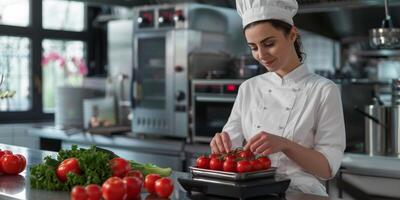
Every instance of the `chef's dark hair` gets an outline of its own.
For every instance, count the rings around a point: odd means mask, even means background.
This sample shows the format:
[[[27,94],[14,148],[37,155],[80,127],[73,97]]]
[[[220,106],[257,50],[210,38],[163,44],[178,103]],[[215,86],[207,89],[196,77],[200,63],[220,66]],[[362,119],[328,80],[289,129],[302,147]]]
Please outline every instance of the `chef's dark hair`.
[[[284,36],[288,36],[292,27],[293,26],[283,21],[274,19],[267,19],[269,20],[264,20],[253,22],[245,26],[244,31],[248,28],[256,25],[261,23],[268,22],[275,28],[282,31],[286,35]],[[300,35],[297,35],[296,39],[294,43],[295,51],[301,63],[304,59],[303,57],[305,56],[304,52],[302,52],[302,45]]]

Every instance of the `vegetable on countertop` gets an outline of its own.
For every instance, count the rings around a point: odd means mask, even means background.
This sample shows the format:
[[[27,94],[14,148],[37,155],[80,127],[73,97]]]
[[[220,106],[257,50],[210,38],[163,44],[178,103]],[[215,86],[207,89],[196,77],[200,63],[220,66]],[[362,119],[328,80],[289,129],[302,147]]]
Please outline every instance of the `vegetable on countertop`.
[[[71,150],[60,150],[56,159],[55,159],[50,156],[45,157],[43,163],[36,165],[30,167],[30,183],[32,188],[50,190],[58,190],[69,191],[73,186],[95,184],[102,185],[106,180],[112,176],[113,172],[111,166],[111,160],[119,157],[111,151],[93,146],[88,149],[80,148],[76,145],[72,145]],[[172,168],[162,168],[150,163],[144,164],[129,160],[132,170],[138,170],[144,175],[155,173],[163,177],[168,176],[172,173]],[[57,175],[57,169],[63,161],[70,158],[76,158],[78,161],[80,173],[67,173],[65,182],[61,181]]]

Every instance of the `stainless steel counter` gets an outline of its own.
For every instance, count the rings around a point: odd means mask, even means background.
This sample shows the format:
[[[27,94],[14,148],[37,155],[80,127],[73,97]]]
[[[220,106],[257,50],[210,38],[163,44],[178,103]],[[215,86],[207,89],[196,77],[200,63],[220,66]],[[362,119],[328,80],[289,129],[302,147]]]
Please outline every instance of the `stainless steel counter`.
[[[8,199],[31,200],[66,200],[70,199],[69,192],[53,191],[39,190],[30,188],[29,177],[29,166],[36,164],[41,163],[44,157],[48,155],[56,156],[55,152],[36,150],[20,147],[8,145],[0,144],[0,149],[4,150],[5,149],[10,150],[14,153],[19,153],[23,155],[27,158],[27,170],[16,176],[12,176],[0,175],[0,199]],[[191,176],[187,173],[179,172],[174,171],[172,175],[174,182],[175,189],[170,200],[203,199],[201,200],[214,199],[222,199],[217,197],[200,196],[188,197],[187,194],[177,181],[177,177],[186,177]],[[327,200],[330,198],[304,194],[286,194],[286,200]],[[148,195],[148,193],[143,192],[141,196],[143,200],[155,200],[160,198]],[[275,198],[265,198],[268,199],[277,199]]]
[[[146,163],[151,162],[160,166],[168,166],[177,171],[183,171],[184,167],[184,146],[185,142],[182,140],[172,140],[156,138],[144,138],[125,135],[114,135],[110,136],[91,134],[78,129],[61,130],[50,126],[47,127],[33,128],[27,132],[31,135],[36,136],[41,138],[53,140],[48,144],[52,145],[58,141],[62,141],[60,147],[49,149],[52,150],[58,150],[59,148],[68,149],[73,143],[85,148],[94,145],[110,150],[122,157],[132,160],[140,160]],[[44,146],[49,147],[45,145],[40,146]]]
[[[338,181],[339,185],[339,194],[341,197],[341,189],[352,195],[356,199],[400,199],[400,193],[399,189],[400,181],[400,158],[396,157],[380,156],[372,156],[361,154],[354,154],[346,153],[343,158],[341,168],[339,171],[339,177]]]
[[[182,152],[184,147],[184,141],[180,140],[174,140],[152,139],[146,139],[124,135],[116,135],[110,136],[98,135],[87,133],[79,129],[73,129],[65,130],[57,129],[51,126],[45,127],[33,128],[28,131],[29,134],[40,137],[60,140],[72,142],[100,145],[114,147],[112,146],[134,150],[147,151],[151,152],[158,151],[165,154],[175,154],[178,152]]]
[[[358,154],[346,153],[343,158],[341,166],[346,169],[352,171],[368,175],[368,174],[376,176],[381,177],[395,178],[400,179],[400,158],[396,157],[382,156],[371,156],[363,154]]]

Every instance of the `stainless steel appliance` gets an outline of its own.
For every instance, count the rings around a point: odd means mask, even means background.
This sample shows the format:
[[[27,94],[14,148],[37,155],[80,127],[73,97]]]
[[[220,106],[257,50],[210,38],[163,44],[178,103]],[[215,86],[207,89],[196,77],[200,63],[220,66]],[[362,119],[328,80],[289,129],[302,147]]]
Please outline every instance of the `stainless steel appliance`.
[[[233,36],[241,32],[240,20],[235,10],[216,7],[206,5],[187,3],[178,4],[135,7],[134,12],[133,52],[133,62],[134,74],[132,84],[132,109],[133,113],[132,130],[133,134],[149,134],[182,138],[187,138],[189,129],[189,85],[191,77],[190,73],[193,69],[188,66],[188,59],[190,53],[200,49],[213,52],[222,51],[237,51],[244,48],[236,48],[231,45],[240,45],[245,46],[245,42],[241,43]]]
[[[244,80],[230,80],[222,79],[220,80],[192,80],[192,103],[193,125],[191,139],[194,142],[210,142],[215,133],[220,132],[227,121],[231,112],[238,90],[239,86]]]
[[[387,155],[387,139],[391,132],[391,124],[392,120],[391,113],[391,106],[385,106],[377,104],[373,104],[375,105],[370,105],[366,106],[365,110],[366,114],[365,123],[365,148],[366,154],[373,156],[376,155]]]

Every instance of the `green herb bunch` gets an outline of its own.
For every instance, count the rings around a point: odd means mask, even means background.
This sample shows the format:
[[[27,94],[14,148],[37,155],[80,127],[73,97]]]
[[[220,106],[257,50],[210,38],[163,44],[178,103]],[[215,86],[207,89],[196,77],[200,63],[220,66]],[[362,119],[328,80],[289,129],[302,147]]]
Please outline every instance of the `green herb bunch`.
[[[32,188],[50,190],[58,190],[69,191],[74,185],[83,185],[96,184],[100,185],[110,177],[112,176],[112,171],[109,164],[111,159],[119,157],[111,151],[93,146],[88,149],[80,148],[76,145],[72,145],[71,150],[61,150],[58,154],[56,160],[50,156],[45,157],[43,163],[30,167],[30,183]],[[67,174],[67,182],[61,182],[56,175],[57,168],[61,162],[69,158],[78,158],[79,166],[81,172],[79,175],[72,173]],[[139,170],[145,176],[148,174],[158,174],[163,177],[170,176],[172,172],[172,168],[162,168],[150,163],[143,164],[133,161],[129,161],[132,169]]]
[[[44,163],[32,166],[30,169],[30,183],[32,188],[51,190],[60,190],[67,191],[76,185],[87,185],[92,183],[101,185],[107,178],[111,177],[112,173],[108,162],[117,155],[105,151],[93,146],[89,149],[79,148],[75,145],[72,145],[71,150],[62,150],[58,153],[57,160],[49,156],[44,158]],[[64,160],[71,157],[77,158],[79,162],[79,166],[82,174],[77,175],[70,172],[67,176],[68,178],[66,182],[62,182],[57,178],[56,171],[59,164]]]

